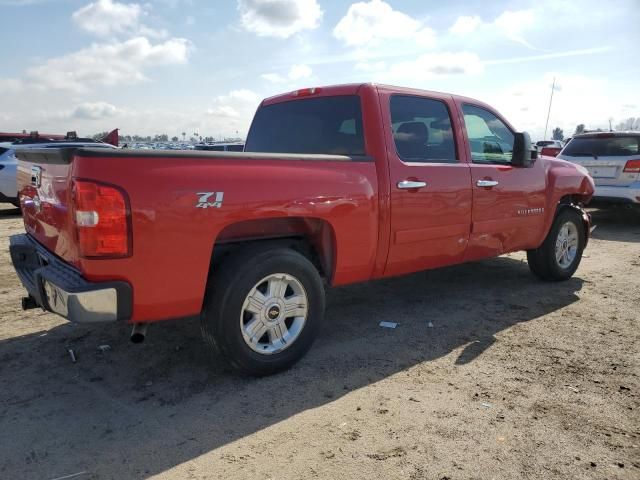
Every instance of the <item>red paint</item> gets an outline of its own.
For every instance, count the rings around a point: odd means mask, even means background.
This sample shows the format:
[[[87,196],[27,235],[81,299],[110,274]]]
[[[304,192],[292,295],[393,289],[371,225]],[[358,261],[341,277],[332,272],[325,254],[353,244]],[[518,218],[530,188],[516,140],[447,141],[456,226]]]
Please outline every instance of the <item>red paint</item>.
[[[366,84],[316,88],[313,96],[356,95],[361,96],[366,152],[373,162],[232,159],[217,157],[213,151],[210,158],[133,157],[76,157],[71,165],[42,164],[42,185],[37,190],[30,186],[30,164],[20,161],[18,171],[19,194],[28,200],[38,194],[43,205],[39,213],[30,202],[23,203],[25,229],[42,244],[79,269],[89,281],[125,280],[132,284],[134,295],[133,321],[152,321],[198,314],[202,305],[212,251],[216,243],[283,234],[306,234],[326,261],[333,286],[427,269],[539,246],[551,225],[559,200],[569,194],[588,201],[593,192],[593,181],[566,161],[540,157],[531,168],[472,164],[460,104],[473,103],[501,116],[492,108],[477,101],[440,93]],[[72,178],[91,179],[118,186],[127,193],[131,208],[132,254],[124,259],[88,259],[80,256],[70,207],[70,190]],[[396,154],[389,117],[389,97],[393,92],[443,100],[450,110],[459,162],[447,164],[403,163]],[[196,208],[199,192],[224,191],[223,208]],[[429,187],[416,190],[398,190],[397,183],[403,180],[424,180]],[[262,105],[297,100],[289,93],[264,100]],[[498,179],[499,186],[485,189],[474,185],[477,179]]]

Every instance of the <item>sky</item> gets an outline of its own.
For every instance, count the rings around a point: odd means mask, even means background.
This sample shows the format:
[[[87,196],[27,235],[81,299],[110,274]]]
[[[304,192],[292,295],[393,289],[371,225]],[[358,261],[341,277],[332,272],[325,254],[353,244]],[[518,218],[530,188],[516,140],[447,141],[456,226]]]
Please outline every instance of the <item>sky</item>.
[[[373,0],[355,2],[332,0],[161,0],[132,2],[121,0],[0,0],[0,131],[33,131],[60,133],[73,130],[84,136],[118,127],[122,134],[210,135],[218,138],[245,135],[261,98],[305,87],[358,82],[375,82],[466,95],[494,105],[517,129],[530,131],[533,140],[543,138],[553,78],[556,83],[547,136],[558,125],[569,136],[581,122],[589,128],[606,128],[630,117],[640,117],[640,0],[591,1]]]

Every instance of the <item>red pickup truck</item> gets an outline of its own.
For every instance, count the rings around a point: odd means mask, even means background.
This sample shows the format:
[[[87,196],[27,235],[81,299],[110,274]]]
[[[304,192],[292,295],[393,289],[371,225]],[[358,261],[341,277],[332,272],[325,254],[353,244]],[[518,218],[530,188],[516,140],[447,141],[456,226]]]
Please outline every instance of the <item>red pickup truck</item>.
[[[205,340],[239,370],[258,376],[289,368],[309,349],[323,318],[325,288],[493,257],[512,251],[526,250],[531,271],[544,280],[567,280],[577,268],[590,233],[590,218],[581,208],[594,194],[593,181],[582,167],[560,160],[537,156],[526,133],[518,133],[498,112],[480,101],[448,94],[371,84],[359,84],[305,89],[265,99],[255,114],[243,152],[154,151],[79,149],[30,150],[19,154],[18,189],[27,233],[11,237],[10,250],[15,269],[28,293],[23,299],[23,308],[42,307],[75,322],[115,321],[133,323],[132,341],[142,341],[149,322],[198,316]]]

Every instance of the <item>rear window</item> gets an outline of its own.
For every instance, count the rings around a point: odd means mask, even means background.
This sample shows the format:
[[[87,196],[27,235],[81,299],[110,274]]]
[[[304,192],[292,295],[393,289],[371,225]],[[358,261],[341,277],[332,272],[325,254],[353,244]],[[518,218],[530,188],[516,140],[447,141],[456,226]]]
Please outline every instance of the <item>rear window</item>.
[[[248,152],[318,154],[365,155],[360,100],[359,96],[335,96],[296,100],[261,107],[257,112],[250,130],[244,150]]]
[[[582,156],[632,156],[640,154],[640,137],[631,136],[629,137],[617,137],[599,138],[595,137],[583,138],[573,138],[562,151],[562,155],[577,157]]]

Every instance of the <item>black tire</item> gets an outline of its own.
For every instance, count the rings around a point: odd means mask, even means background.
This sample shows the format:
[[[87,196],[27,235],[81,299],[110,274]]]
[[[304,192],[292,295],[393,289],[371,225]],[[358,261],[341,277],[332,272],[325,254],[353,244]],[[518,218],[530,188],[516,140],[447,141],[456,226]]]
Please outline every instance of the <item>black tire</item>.
[[[527,259],[531,272],[540,278],[547,281],[561,281],[569,279],[576,271],[580,263],[585,244],[586,237],[585,233],[583,220],[579,212],[569,206],[562,209],[556,217],[548,234],[542,245],[537,249],[527,251]],[[578,243],[575,257],[569,265],[562,267],[556,259],[556,243],[561,227],[568,222],[571,222],[575,226],[578,237]]]
[[[214,272],[208,284],[201,322],[201,329],[205,341],[214,348],[238,371],[255,376],[269,375],[290,368],[309,350],[316,336],[324,315],[325,298],[322,280],[315,266],[305,257],[296,251],[285,248],[249,248],[238,252],[228,259]],[[284,273],[294,278],[303,286],[307,299],[307,316],[303,326],[297,337],[282,350],[269,355],[258,353],[251,349],[243,337],[240,318],[243,311],[243,305],[248,294],[262,279],[276,273]]]

